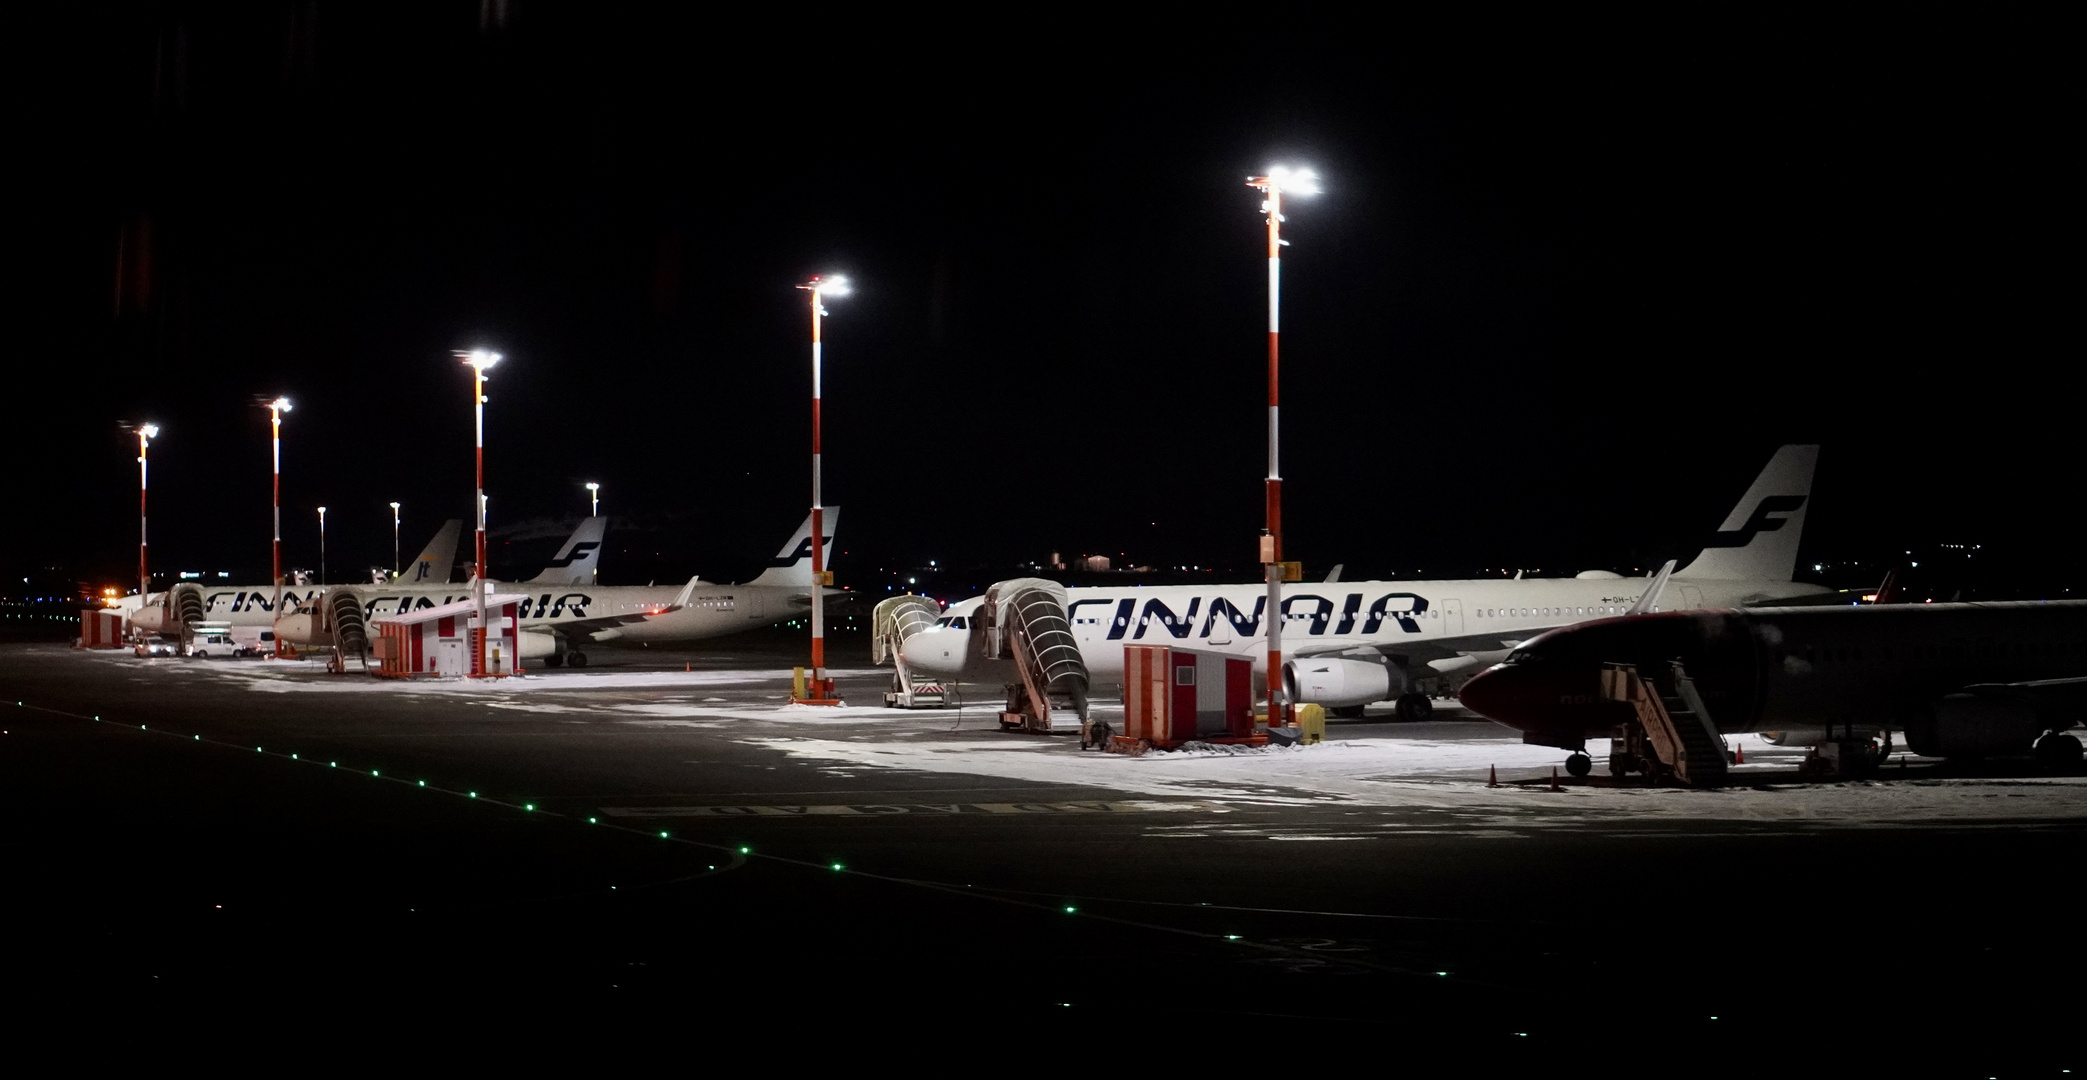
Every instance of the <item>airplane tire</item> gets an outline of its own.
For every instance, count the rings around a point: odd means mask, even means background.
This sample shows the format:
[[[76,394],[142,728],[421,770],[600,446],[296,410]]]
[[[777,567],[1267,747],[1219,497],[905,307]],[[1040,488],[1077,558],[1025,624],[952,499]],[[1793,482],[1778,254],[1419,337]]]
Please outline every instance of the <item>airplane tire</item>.
[[[1365,705],[1351,705],[1335,707],[1328,709],[1328,713],[1331,717],[1343,719],[1359,719],[1365,717]]]
[[[587,666],[587,661],[586,654],[576,651],[572,651],[567,654],[567,662],[570,667],[577,668],[581,668]]]
[[[1591,757],[1584,753],[1575,753],[1568,757],[1565,764],[1566,772],[1575,777],[1585,777],[1591,773],[1593,764]]]
[[[564,662],[564,656],[555,653],[545,656],[543,662],[546,667],[554,668],[562,666]]]
[[[1408,722],[1423,722],[1429,720],[1432,714],[1432,703],[1426,696],[1415,693],[1400,695],[1396,703],[1396,709],[1399,719]]]

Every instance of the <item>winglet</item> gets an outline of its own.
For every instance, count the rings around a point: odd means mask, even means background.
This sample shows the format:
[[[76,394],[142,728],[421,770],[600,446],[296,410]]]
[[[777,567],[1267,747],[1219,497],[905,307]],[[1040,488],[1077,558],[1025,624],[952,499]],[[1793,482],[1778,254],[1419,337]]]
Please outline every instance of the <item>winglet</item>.
[[[1676,560],[1670,559],[1662,566],[1638,600],[1626,610],[1625,615],[1633,615],[1650,613],[1658,610],[1658,604],[1665,586],[1676,565]]]
[[[1337,563],[1332,568],[1324,580],[1325,583],[1335,583],[1339,582],[1344,568],[1345,563]]]
[[[700,574],[690,579],[683,587],[667,610],[678,610],[687,606],[694,590],[700,580]]]

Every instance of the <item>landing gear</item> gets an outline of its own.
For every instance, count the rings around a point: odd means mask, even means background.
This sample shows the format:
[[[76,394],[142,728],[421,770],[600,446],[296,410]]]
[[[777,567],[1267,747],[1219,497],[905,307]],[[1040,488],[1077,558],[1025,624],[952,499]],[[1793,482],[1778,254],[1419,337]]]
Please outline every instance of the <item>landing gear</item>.
[[[1592,757],[1583,752],[1575,752],[1566,759],[1565,767],[1567,772],[1575,778],[1584,778],[1591,773],[1593,766]]]
[[[569,651],[566,655],[566,660],[569,666],[575,668],[579,668],[587,666],[587,657],[583,652],[575,651]]]
[[[1328,713],[1331,717],[1342,719],[1359,719],[1365,717],[1365,705],[1350,705],[1329,708]]]
[[[2039,738],[2034,745],[2034,758],[2038,765],[2049,768],[2068,769],[2079,768],[2083,759],[2083,745],[2077,737],[2052,730]]]
[[[1399,720],[1407,722],[1424,722],[1432,717],[1432,702],[1426,695],[1410,692],[1400,696],[1396,701],[1396,710]]]
[[[564,662],[564,656],[554,653],[544,657],[543,662],[546,667],[554,668],[562,666]]]

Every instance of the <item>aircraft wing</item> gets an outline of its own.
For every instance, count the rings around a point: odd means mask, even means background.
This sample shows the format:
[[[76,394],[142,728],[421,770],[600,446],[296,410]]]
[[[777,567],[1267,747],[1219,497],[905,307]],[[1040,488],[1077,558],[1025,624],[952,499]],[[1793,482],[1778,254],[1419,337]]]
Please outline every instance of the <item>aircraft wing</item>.
[[[1449,637],[1441,637],[1389,644],[1308,646],[1286,652],[1290,658],[1299,659],[1324,656],[1377,656],[1392,660],[1398,666],[1411,670],[1417,667],[1429,667],[1442,674],[1489,662],[1552,627],[1531,627]]]
[[[2005,683],[1974,684],[1964,687],[1962,692],[1978,696],[2021,701],[2042,707],[2087,705],[2087,677],[2069,677],[2063,678]]]

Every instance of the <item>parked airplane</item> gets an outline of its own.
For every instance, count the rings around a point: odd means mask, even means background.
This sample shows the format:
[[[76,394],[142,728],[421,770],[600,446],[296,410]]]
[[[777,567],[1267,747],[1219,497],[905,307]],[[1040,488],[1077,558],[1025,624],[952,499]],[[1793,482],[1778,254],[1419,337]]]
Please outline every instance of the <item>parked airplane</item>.
[[[275,619],[276,590],[274,585],[210,586],[189,582],[146,597],[129,619],[131,627],[146,634],[178,634],[184,625],[205,622],[235,627],[271,627]],[[449,581],[461,530],[461,519],[447,520],[413,562],[405,568],[398,581],[440,586]],[[285,611],[324,591],[325,586],[286,582],[282,589],[282,605]],[[575,541],[589,528],[584,521]],[[601,529],[593,530],[597,541]]]
[[[1661,675],[1677,660],[1717,733],[1776,732],[1776,743],[1812,746],[1847,770],[1889,753],[1891,732],[1904,731],[1911,750],[1924,756],[1974,757],[2031,753],[2052,764],[2079,764],[2082,744],[2065,730],[2087,720],[2087,600],[2032,603],[1969,603],[1810,607],[1658,614],[1599,620],[1541,634],[1465,684],[1459,697],[1470,709],[1523,732],[1525,742],[1574,750],[1567,769],[1583,776],[1591,766],[1586,741],[1606,737],[1631,720],[1632,707],[1601,694],[1602,670],[1609,664],[1630,663],[1646,676]],[[1632,767],[1612,745],[1610,767],[1616,773]]]
[[[1647,581],[1593,570],[1575,578],[1299,583],[1283,587],[1284,686],[1291,702],[1320,702],[1338,715],[1356,716],[1369,703],[1396,697],[1401,719],[1424,719],[1432,710],[1417,681],[1482,668],[1546,629],[1626,611],[1644,592]],[[1665,606],[1695,609],[1832,596],[1828,589],[1792,580],[1819,447],[1797,444],[1780,448],[1694,562],[1672,575],[1664,590]],[[1124,644],[1170,644],[1254,657],[1257,683],[1265,679],[1265,584],[1230,586],[1086,587],[1066,589],[1065,615],[1093,683],[1121,681]],[[987,634],[971,632],[984,596],[952,603],[935,626],[909,637],[899,649],[910,671],[970,681],[1013,682],[1012,661],[985,656]]]
[[[568,542],[553,570],[522,583],[492,583],[498,592],[528,594],[521,610],[520,658],[550,667],[586,665],[586,646],[668,643],[718,637],[789,618],[808,608],[811,573],[811,528],[809,516],[762,574],[743,584],[705,583],[698,576],[681,586],[592,586],[584,584],[599,553],[600,526],[594,527],[591,549],[586,525]],[[368,623],[377,619],[471,599],[471,584],[436,587],[391,585],[335,586],[276,621],[276,634],[291,643],[359,649],[369,636]],[[825,545],[831,545],[840,508],[824,508]],[[537,593],[531,585],[557,585]]]

